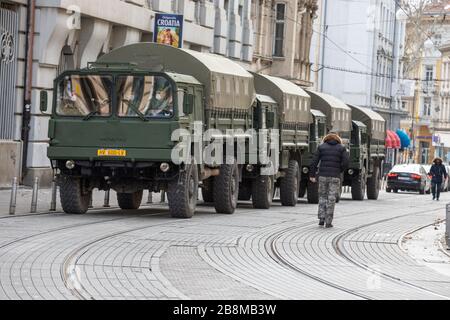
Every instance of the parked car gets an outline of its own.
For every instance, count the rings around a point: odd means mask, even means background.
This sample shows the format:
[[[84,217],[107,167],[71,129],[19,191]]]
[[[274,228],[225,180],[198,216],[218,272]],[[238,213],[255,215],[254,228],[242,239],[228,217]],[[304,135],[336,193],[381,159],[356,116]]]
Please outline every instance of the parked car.
[[[398,193],[398,191],[412,191],[419,192],[420,194],[431,193],[431,180],[426,169],[422,165],[416,164],[407,164],[403,165],[397,165],[388,173],[387,187],[386,191]]]
[[[448,192],[450,188],[450,182],[448,176],[447,178],[444,182],[441,187],[441,192]],[[430,165],[423,165],[423,166],[426,171],[427,175],[429,174],[432,166]],[[449,171],[450,167],[448,166],[446,166],[447,174]],[[432,178],[430,175],[429,177],[430,181]]]

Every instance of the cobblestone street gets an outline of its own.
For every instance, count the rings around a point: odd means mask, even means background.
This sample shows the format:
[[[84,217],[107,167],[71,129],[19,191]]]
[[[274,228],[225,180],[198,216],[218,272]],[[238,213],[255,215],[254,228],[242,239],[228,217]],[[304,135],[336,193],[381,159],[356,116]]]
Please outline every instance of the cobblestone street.
[[[430,197],[413,194],[382,194],[379,201],[353,202],[344,198],[337,208],[335,228],[331,230],[320,229],[317,224],[317,207],[302,202],[295,208],[284,208],[278,203],[269,211],[251,209],[250,203],[241,203],[238,211],[234,216],[216,215],[212,207],[200,206],[198,214],[191,220],[176,220],[169,218],[167,207],[153,204],[138,211],[94,210],[85,215],[79,216],[56,213],[30,216],[0,218],[0,299],[269,299],[450,299],[450,277],[420,262],[416,253],[409,256],[407,240],[413,237],[415,232],[444,218],[446,200],[450,200],[450,194],[444,194],[442,202],[432,202]],[[442,251],[442,262],[448,264],[450,260]]]

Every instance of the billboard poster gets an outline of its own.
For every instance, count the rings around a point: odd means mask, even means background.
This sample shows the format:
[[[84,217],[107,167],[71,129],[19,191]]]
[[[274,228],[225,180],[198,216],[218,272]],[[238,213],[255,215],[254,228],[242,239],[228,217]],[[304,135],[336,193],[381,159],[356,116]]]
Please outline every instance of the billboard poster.
[[[155,17],[154,38],[154,42],[161,44],[166,44],[178,48],[182,48],[183,44],[183,22],[184,20],[183,15],[171,14],[161,14],[157,13]]]

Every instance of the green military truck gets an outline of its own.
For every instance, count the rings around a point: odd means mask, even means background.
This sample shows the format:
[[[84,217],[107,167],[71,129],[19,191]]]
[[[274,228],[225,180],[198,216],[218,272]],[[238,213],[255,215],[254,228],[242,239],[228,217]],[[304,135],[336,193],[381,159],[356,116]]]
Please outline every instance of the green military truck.
[[[323,140],[327,132],[326,126],[327,124],[327,119],[325,114],[318,110],[311,109],[312,121],[310,128],[310,135],[309,150],[303,155],[302,162],[303,165],[302,170],[302,177],[299,194],[299,198],[304,198],[306,194],[309,184],[310,186],[310,200],[314,196],[313,191],[316,186],[316,188],[319,186],[312,185],[309,180],[310,167],[312,163],[314,154],[316,153],[318,148],[323,142]]]
[[[200,129],[213,131],[209,141],[200,141],[195,148],[205,149],[213,143],[224,143],[223,148],[235,148],[235,141],[226,134],[226,130],[232,129],[245,131],[254,127],[253,111],[256,99],[253,76],[239,65],[224,57],[150,43],[139,43],[120,48],[105,55],[85,69],[65,72],[55,79],[52,114],[49,124],[50,145],[47,154],[58,175],[62,206],[66,213],[81,214],[87,212],[93,189],[116,191],[119,205],[123,209],[139,209],[145,189],[151,192],[167,191],[170,213],[175,218],[192,218],[196,209],[199,186],[203,191],[204,197],[213,202],[217,213],[232,214],[236,209],[244,165],[238,164],[236,158],[228,159],[223,163],[201,163],[189,160],[197,160],[195,150],[177,150],[185,161],[179,163],[173,162],[173,154],[182,138],[174,135],[178,128],[194,134],[194,123],[200,123]],[[41,92],[41,109],[44,113],[47,108],[47,95]]]
[[[350,143],[350,160],[349,169],[345,172],[344,179],[344,186],[351,186],[352,200],[364,200],[367,192],[367,198],[371,200],[378,200],[382,177],[381,168],[386,155],[385,146],[385,138],[386,134],[385,121],[382,116],[368,108],[360,107],[352,105],[347,105],[351,108],[352,114],[352,124],[353,128]]]
[[[312,162],[312,158],[324,136],[330,132],[337,133],[342,139],[345,146],[349,147],[352,129],[351,109],[342,101],[330,95],[309,90],[305,90],[311,96],[311,109],[316,110],[315,122],[312,127],[315,134],[310,141],[313,147],[309,153],[305,154],[302,175],[302,179],[303,183],[300,191],[300,196],[303,196],[306,188],[307,197],[309,203],[316,204],[319,202],[319,187],[318,183],[313,183],[309,181],[310,169]],[[339,192],[338,200],[339,202],[340,194]]]
[[[275,187],[280,189],[280,195],[282,206],[296,206],[298,202],[298,197],[301,180],[302,159],[304,154],[308,152],[309,146],[309,130],[311,121],[310,104],[310,97],[302,88],[287,80],[276,77],[254,73],[256,93],[260,94],[257,99],[259,108],[257,114],[261,114],[261,110],[274,114],[269,116],[268,127],[270,130],[275,129],[279,129],[279,144],[278,157],[279,171],[275,173],[274,179],[275,183]]]

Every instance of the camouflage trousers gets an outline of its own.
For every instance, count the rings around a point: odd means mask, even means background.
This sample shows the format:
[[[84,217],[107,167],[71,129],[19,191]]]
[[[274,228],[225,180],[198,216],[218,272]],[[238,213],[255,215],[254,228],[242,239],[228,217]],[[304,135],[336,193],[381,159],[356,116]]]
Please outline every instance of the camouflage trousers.
[[[328,223],[331,224],[333,220],[334,216],[334,212],[338,194],[341,182],[339,178],[325,177],[319,177],[319,219],[324,220]]]

